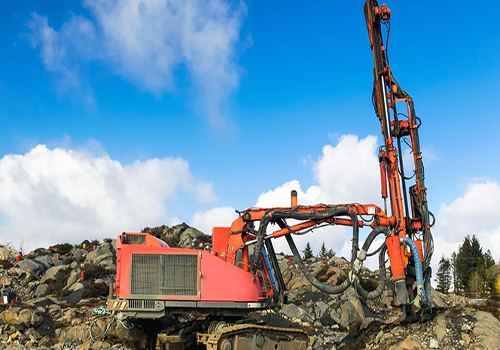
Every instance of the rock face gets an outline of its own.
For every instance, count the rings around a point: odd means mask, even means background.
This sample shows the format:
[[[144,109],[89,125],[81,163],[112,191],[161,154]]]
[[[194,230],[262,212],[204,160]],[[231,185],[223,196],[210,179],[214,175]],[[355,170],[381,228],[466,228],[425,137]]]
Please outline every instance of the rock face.
[[[178,225],[164,229],[160,237],[159,238],[166,242],[170,247],[193,248],[199,248],[200,244],[211,243],[212,241],[211,236],[207,235],[200,231],[194,228],[190,227],[185,223]]]

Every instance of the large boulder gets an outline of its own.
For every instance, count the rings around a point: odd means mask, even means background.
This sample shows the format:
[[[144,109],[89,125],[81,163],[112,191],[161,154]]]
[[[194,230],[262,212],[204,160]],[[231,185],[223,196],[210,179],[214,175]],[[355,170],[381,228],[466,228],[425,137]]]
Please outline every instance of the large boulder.
[[[52,254],[47,254],[49,255],[42,255],[34,258],[34,260],[43,264],[44,264],[47,269],[54,265],[54,264],[57,259],[57,257],[56,256]]]
[[[43,274],[46,270],[46,265],[35,260],[29,259],[25,259],[27,260],[22,260],[16,263],[16,266],[20,269],[25,272],[30,272],[39,275]]]
[[[54,281],[58,272],[68,267],[69,266],[60,265],[62,266],[55,266],[48,269],[42,277],[40,281],[41,284],[48,282]]]
[[[87,250],[78,248],[71,251],[71,256],[76,260],[80,262],[83,261],[88,253],[88,251]]]
[[[114,264],[115,255],[113,251],[109,247],[105,245],[101,245],[100,247],[93,251],[87,254],[85,261],[86,264],[92,264],[111,268]]]
[[[431,295],[432,303],[434,307],[443,308],[447,308],[448,306],[443,297],[443,294],[431,287]]]
[[[280,310],[280,314],[287,316],[290,319],[297,319],[301,321],[311,323],[314,321],[312,316],[309,314],[303,309],[294,304],[289,304],[285,306]]]
[[[349,297],[347,301],[343,302],[342,307],[341,305],[340,323],[344,328],[353,329],[357,328],[362,322],[365,316],[362,304],[357,298]]]
[[[201,243],[211,243],[212,237],[207,235],[200,231],[187,225],[185,222],[181,224],[168,228],[166,228],[163,232],[159,238],[165,241],[170,247],[193,248],[198,248]]]
[[[482,311],[477,311],[475,315],[477,320],[472,332],[484,347],[484,349],[500,349],[500,321],[496,318],[490,313]]]
[[[44,283],[43,284],[39,284],[36,289],[34,295],[37,298],[44,296],[45,296],[50,293],[49,285]]]

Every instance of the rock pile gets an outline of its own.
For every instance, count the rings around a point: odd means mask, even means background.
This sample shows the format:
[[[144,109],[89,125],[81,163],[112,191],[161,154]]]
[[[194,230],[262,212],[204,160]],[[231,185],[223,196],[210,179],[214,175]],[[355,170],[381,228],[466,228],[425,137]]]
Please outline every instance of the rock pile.
[[[327,295],[317,290],[308,283],[290,257],[279,255],[278,258],[281,269],[290,289],[287,293],[289,303],[278,311],[281,315],[309,331],[314,340],[313,349],[465,349],[500,349],[500,322],[498,318],[489,313],[470,306],[464,297],[453,295],[445,295],[433,290],[432,297],[436,312],[435,318],[430,321],[422,323],[405,324],[400,321],[400,309],[393,305],[393,291],[386,288],[381,297],[373,301],[362,300],[351,287],[339,295]],[[309,269],[319,281],[344,281],[349,263],[345,259],[334,257],[328,260],[313,258],[307,261]],[[376,280],[378,273],[365,269],[363,273],[364,279],[370,283]],[[493,309],[498,310],[498,305],[494,305]]]
[[[129,329],[133,325],[113,318],[104,308],[109,284],[114,283],[116,268],[116,241],[107,239],[103,243],[86,241],[76,247],[65,244],[34,251],[17,261],[18,252],[8,247],[0,246],[0,292],[4,295],[15,295],[14,305],[0,305],[0,349],[136,349],[145,347],[146,335],[139,327]],[[278,254],[278,262],[288,289],[286,293],[287,303],[280,308],[261,312],[261,317],[270,315],[284,326],[292,324],[307,331],[313,340],[313,349],[500,349],[500,322],[498,318],[498,305],[489,308],[497,312],[496,317],[477,304],[469,304],[465,298],[452,295],[443,295],[433,290],[433,302],[437,308],[436,315],[432,320],[424,323],[404,324],[400,321],[400,310],[393,305],[393,291],[387,287],[381,297],[373,301],[362,300],[352,288],[339,295],[328,295],[317,290],[306,280],[290,256]],[[342,258],[334,257],[330,259],[311,258],[306,262],[309,270],[321,282],[341,283],[346,279],[350,263]],[[171,245],[189,248],[204,246],[211,241],[211,237],[183,224],[155,232],[157,236]],[[363,268],[362,277],[367,288],[376,283],[378,272]],[[95,341],[90,340],[90,328]]]
[[[187,225],[185,222],[184,223],[170,227],[164,226],[157,228],[144,228],[142,232],[146,232],[166,242],[170,247],[191,248],[203,248],[212,243],[212,236],[207,235],[200,231]]]

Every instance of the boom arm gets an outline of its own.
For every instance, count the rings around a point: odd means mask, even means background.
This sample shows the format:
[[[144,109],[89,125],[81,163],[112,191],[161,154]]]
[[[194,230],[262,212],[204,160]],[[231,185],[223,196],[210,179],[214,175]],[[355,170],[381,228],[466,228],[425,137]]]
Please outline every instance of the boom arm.
[[[424,243],[423,268],[425,279],[428,285],[426,289],[430,289],[430,263],[433,252],[433,240],[431,232],[430,216],[432,215],[428,210],[424,177],[424,171],[418,131],[421,124],[420,119],[416,117],[412,98],[403,90],[395,78],[390,67],[387,49],[390,30],[390,21],[391,11],[383,4],[380,8],[376,0],[367,0],[364,8],[365,16],[374,62],[374,86],[372,95],[375,112],[381,123],[384,145],[380,150],[379,158],[381,167],[382,189],[382,196],[387,199],[386,180],[389,184],[391,212],[398,222],[397,234],[403,241],[407,235],[414,240],[418,234],[422,234],[422,238]],[[413,156],[414,168],[414,174],[409,177],[405,176],[404,165],[402,153],[401,139],[408,145]],[[415,183],[408,188],[412,211],[409,210],[406,182],[415,176]],[[387,27],[386,45],[384,46],[382,31],[382,24]],[[398,112],[398,105],[404,105],[404,113]]]
[[[412,98],[403,90],[393,75],[389,63],[387,49],[384,45],[381,27],[384,23],[387,27],[389,36],[391,11],[384,5],[379,7],[376,0],[368,0],[365,4],[365,15],[374,62],[374,81],[373,100],[375,112],[381,123],[384,145],[381,149],[379,157],[384,174],[382,174],[382,188],[386,188],[385,179],[389,182],[391,209],[392,214],[398,221],[398,233],[401,238],[408,234],[412,239],[422,231],[424,243],[428,243],[424,256],[424,269],[428,269],[433,252],[432,245],[431,226],[429,218],[431,214],[428,210],[424,177],[424,171],[418,131],[421,124],[420,118],[416,117]],[[414,174],[409,178],[405,176],[402,153],[401,140],[405,142],[410,148],[414,163]],[[415,176],[415,184],[409,187],[412,211],[410,214],[408,207],[408,194],[406,188],[406,181],[410,179]],[[398,112],[397,108],[398,104],[405,104],[404,113]],[[384,199],[388,196],[383,194]]]

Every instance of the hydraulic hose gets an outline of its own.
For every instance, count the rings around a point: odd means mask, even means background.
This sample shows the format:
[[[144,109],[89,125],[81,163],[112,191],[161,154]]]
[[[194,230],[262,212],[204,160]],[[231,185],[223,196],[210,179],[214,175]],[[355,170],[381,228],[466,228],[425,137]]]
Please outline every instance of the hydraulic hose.
[[[426,304],[427,296],[424,287],[423,273],[421,260],[419,251],[415,243],[408,237],[406,236],[401,240],[409,246],[414,260],[415,270],[417,282],[417,295],[414,302],[417,307],[420,307],[420,299]]]
[[[378,297],[383,293],[386,283],[386,279],[385,256],[387,248],[384,242],[380,249],[379,258],[379,278],[377,287],[375,290],[368,292],[362,287],[361,283],[357,282],[356,290],[360,296],[366,299],[374,299]],[[362,262],[366,259],[368,249],[373,242],[376,237],[381,234],[387,234],[388,228],[383,226],[379,226],[372,230],[365,241],[362,248],[358,253],[357,257],[357,261],[361,262],[360,267],[361,269]]]
[[[294,256],[294,260],[298,265],[305,278],[315,287],[320,290],[328,294],[338,294],[343,292],[349,287],[351,283],[348,278],[341,284],[336,286],[324,284],[320,282],[309,272],[307,267],[304,263],[296,246],[290,234],[285,236],[287,240],[289,246]]]
[[[356,242],[356,246],[354,244],[354,232],[353,235],[353,251],[355,247],[357,251],[357,241],[359,226],[354,208],[352,211],[354,215],[349,214],[349,206],[334,206],[328,209],[309,212],[300,212],[294,209],[276,210],[272,210],[268,212],[262,217],[257,234],[253,257],[254,263],[252,267],[252,271],[254,274],[261,255],[264,244],[264,238],[266,234],[267,227],[271,220],[275,221],[281,219],[312,220],[318,220],[331,218],[336,216],[347,215],[354,217],[353,221],[353,233],[355,230]],[[357,229],[354,229],[355,225]]]
[[[295,262],[298,264],[301,271],[305,277],[313,286],[322,291],[328,294],[337,294],[341,293],[347,289],[351,285],[351,281],[348,277],[342,284],[335,286],[321,283],[309,272],[307,267],[304,263],[290,233],[285,236],[287,240],[289,246],[294,256]],[[353,238],[352,243],[351,262],[353,262],[357,254],[359,237],[359,224],[356,212],[353,207],[350,211],[347,207],[347,214],[351,217],[353,225]]]

